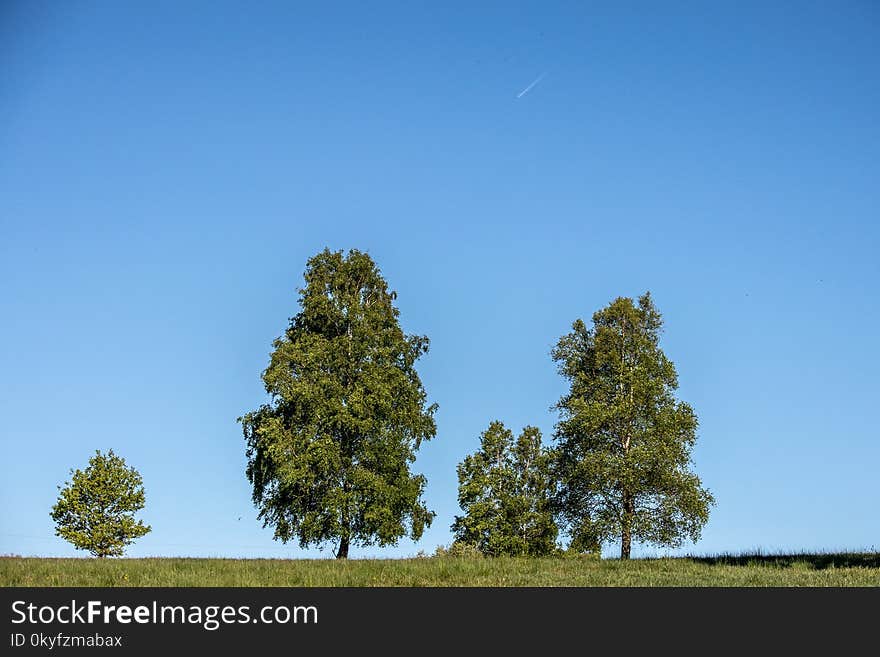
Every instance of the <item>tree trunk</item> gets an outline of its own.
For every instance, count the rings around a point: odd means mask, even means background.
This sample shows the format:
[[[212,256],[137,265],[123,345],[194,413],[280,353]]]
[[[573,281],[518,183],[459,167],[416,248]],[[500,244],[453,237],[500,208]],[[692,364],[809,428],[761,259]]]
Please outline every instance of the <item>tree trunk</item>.
[[[341,512],[340,523],[340,542],[336,556],[337,559],[347,559],[349,551],[351,531],[351,522],[348,505],[349,499],[349,488],[346,471],[344,475],[345,478],[342,484],[342,490],[345,495]],[[344,443],[343,447],[347,447]]]
[[[634,508],[633,495],[625,488],[622,492],[622,500],[623,512],[621,520],[621,551],[620,556],[621,560],[629,560],[631,551],[631,538],[632,520]],[[619,396],[617,405],[623,405],[624,409],[630,414],[632,413],[632,378],[630,375],[630,406],[626,407],[626,387],[623,372],[627,365],[626,338],[627,325],[625,319],[621,325],[621,339]],[[623,437],[622,442],[623,453],[626,460],[632,443],[632,420],[631,415],[623,420],[627,426],[622,428]]]
[[[347,559],[349,551],[349,536],[346,534],[341,537],[341,538],[339,547],[336,556],[337,559]]]
[[[631,534],[632,520],[634,512],[634,502],[631,494],[625,492],[623,498],[623,511],[621,541],[621,550],[620,559],[625,560],[630,559],[631,549]]]

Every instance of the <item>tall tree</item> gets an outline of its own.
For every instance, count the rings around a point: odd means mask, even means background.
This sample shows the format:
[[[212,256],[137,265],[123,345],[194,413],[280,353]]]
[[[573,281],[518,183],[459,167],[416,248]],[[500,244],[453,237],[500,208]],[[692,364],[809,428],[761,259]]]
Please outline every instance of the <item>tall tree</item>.
[[[152,529],[133,516],[145,505],[145,494],[141,475],[111,450],[105,455],[98,451],[90,458],[88,466],[83,470],[71,470],[71,480],[61,487],[59,497],[50,514],[56,525],[56,534],[70,542],[78,549],[87,551],[99,558],[123,555],[126,546]]]
[[[526,426],[515,441],[512,432],[501,422],[495,420],[481,436],[480,450],[466,457],[458,466],[459,501],[465,515],[456,517],[452,527],[457,542],[473,545],[487,556],[540,556],[554,552],[557,532],[551,509],[552,480],[550,475],[548,455],[542,446],[540,429]]]
[[[558,510],[575,548],[595,549],[603,543],[619,539],[621,559],[629,559],[633,540],[657,545],[678,546],[685,537],[697,541],[714,499],[690,469],[692,448],[696,440],[697,418],[691,406],[674,398],[678,383],[675,367],[658,346],[663,321],[648,292],[635,305],[631,298],[618,298],[594,315],[591,330],[579,319],[573,323],[573,331],[561,338],[551,355],[571,387],[556,406],[560,414],[555,436],[557,443],[556,471],[559,483]]]
[[[345,255],[325,249],[307,262],[304,287],[299,292],[300,311],[292,318],[284,335],[275,340],[269,366],[261,376],[271,401],[240,418],[247,445],[247,475],[253,486],[253,500],[265,525],[274,525],[274,536],[284,542],[296,537],[301,547],[336,542],[336,558],[348,558],[350,545],[392,545],[407,533],[416,541],[435,516],[421,501],[426,477],[409,472],[421,442],[435,436],[434,405],[430,405],[414,364],[429,348],[428,337],[404,334],[399,324],[395,298],[370,255],[352,249]]]

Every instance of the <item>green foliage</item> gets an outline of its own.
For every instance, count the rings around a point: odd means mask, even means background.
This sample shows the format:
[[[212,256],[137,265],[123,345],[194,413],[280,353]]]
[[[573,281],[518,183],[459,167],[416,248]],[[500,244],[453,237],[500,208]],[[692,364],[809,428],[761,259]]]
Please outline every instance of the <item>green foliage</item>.
[[[417,540],[434,517],[420,500],[426,479],[409,471],[421,442],[435,436],[434,405],[429,405],[414,363],[429,349],[428,337],[404,334],[399,324],[394,292],[387,290],[387,284],[370,256],[354,249],[344,254],[325,250],[309,260],[299,298],[300,307],[283,336],[275,340],[270,362],[262,377],[270,402],[240,418],[247,445],[247,475],[253,486],[253,500],[265,525],[273,525],[275,538],[285,542],[295,537],[301,546],[338,542],[337,557],[347,557],[349,545],[390,545],[406,534]]]
[[[574,322],[572,332],[562,337],[551,354],[571,387],[556,405],[561,417],[557,425],[555,471],[560,486],[557,501],[561,519],[572,538],[572,548],[593,551],[601,544],[620,539],[622,558],[629,558],[632,540],[663,546],[679,546],[685,538],[698,539],[714,499],[690,470],[691,451],[696,439],[697,419],[692,408],[672,396],[678,385],[675,367],[658,346],[662,320],[648,292],[634,304],[631,298],[619,298],[593,315],[593,327],[589,330],[581,319]]]
[[[435,548],[434,557],[443,558],[482,558],[484,555],[475,545],[458,541],[455,541],[447,547],[442,545]]]
[[[86,550],[96,557],[121,556],[126,546],[150,531],[151,527],[134,518],[134,514],[145,506],[145,495],[141,475],[133,468],[127,467],[125,461],[111,450],[105,456],[97,450],[85,470],[71,470],[72,479],[61,488],[59,497],[50,514],[56,525],[56,534],[70,542],[78,549]]]
[[[551,507],[552,481],[550,474],[548,455],[541,445],[541,433],[536,427],[525,427],[517,440],[501,422],[495,421],[482,433],[480,449],[458,465],[459,503],[465,514],[456,517],[452,527],[456,541],[453,545],[472,545],[486,556],[541,556],[551,554],[556,550],[557,527],[553,518]]]
[[[558,556],[565,559],[571,559],[583,561],[591,561],[601,559],[601,554],[600,549],[594,546],[586,546],[574,544],[570,544],[565,549],[559,551]]]

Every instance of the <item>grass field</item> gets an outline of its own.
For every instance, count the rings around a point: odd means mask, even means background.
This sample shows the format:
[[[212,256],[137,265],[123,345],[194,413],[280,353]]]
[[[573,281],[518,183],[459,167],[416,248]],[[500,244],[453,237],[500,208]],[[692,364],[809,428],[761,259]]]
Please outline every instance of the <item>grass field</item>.
[[[654,559],[638,559],[627,562],[586,558],[496,558],[435,557],[406,559],[334,560],[212,559],[186,558],[109,559],[67,559],[0,557],[0,585],[5,586],[436,586],[819,586],[880,586],[880,553],[840,553],[834,554],[754,555]]]

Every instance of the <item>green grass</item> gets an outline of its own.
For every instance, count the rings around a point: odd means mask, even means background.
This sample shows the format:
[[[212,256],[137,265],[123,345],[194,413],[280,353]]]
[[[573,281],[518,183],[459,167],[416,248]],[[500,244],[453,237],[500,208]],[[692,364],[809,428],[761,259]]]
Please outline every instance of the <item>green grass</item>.
[[[638,559],[627,562],[612,559],[576,558],[496,558],[437,557],[404,559],[304,560],[168,558],[125,559],[68,559],[0,557],[0,585],[5,586],[433,586],[836,586],[880,586],[880,553],[861,553],[770,555],[752,555],[680,558]]]

